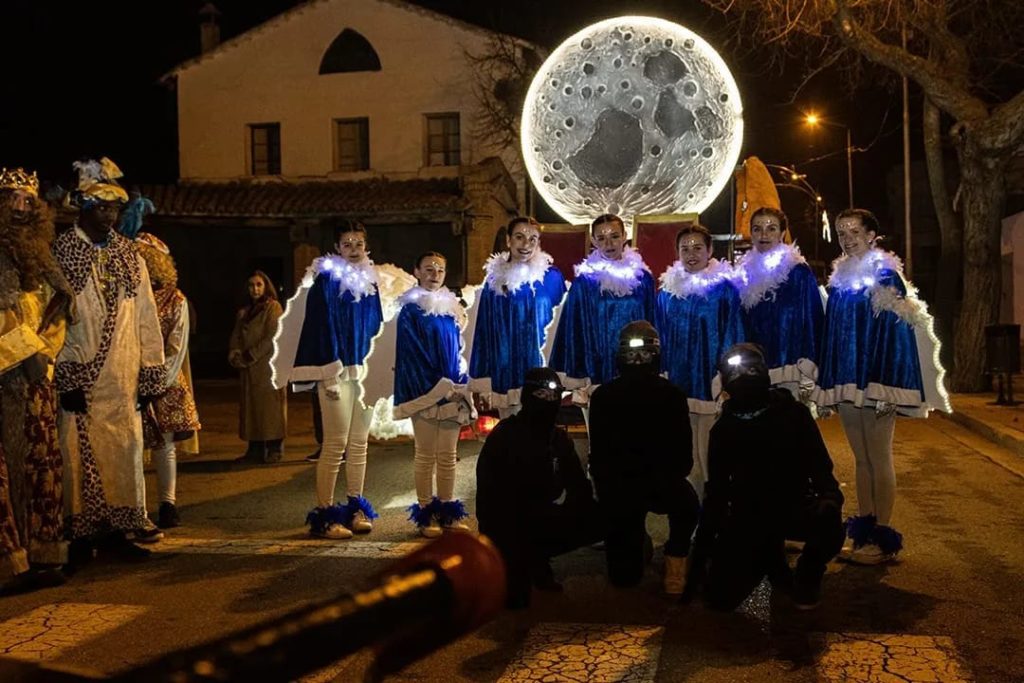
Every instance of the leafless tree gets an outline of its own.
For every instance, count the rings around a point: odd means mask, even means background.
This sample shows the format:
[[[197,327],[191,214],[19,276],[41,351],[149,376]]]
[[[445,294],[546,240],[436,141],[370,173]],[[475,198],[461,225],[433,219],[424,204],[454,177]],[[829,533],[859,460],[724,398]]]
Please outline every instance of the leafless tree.
[[[473,92],[478,105],[478,112],[472,123],[472,133],[476,139],[485,145],[499,150],[506,150],[508,159],[514,160],[515,168],[509,170],[522,170],[524,166],[520,145],[520,123],[525,97],[531,82],[542,61],[542,56],[535,48],[526,42],[507,35],[497,34],[490,39],[485,49],[478,53],[466,51],[466,57],[473,68],[474,75]]]
[[[818,63],[834,63],[842,59],[866,60],[914,81],[924,93],[926,158],[942,235],[943,273],[952,273],[962,261],[962,297],[955,337],[953,388],[962,391],[984,390],[984,327],[998,320],[1000,292],[1000,230],[1006,195],[1005,174],[1009,160],[1024,143],[1024,91],[1019,87],[1024,47],[1020,32],[1024,22],[1024,3],[1019,0],[702,0],[735,18],[737,29],[787,54],[800,53]],[[956,151],[959,168],[959,202],[955,208],[949,197],[942,163],[943,121],[948,141]],[[904,29],[910,36],[905,48],[900,38]],[[944,286],[957,286],[946,277]],[[957,298],[947,291],[939,296]]]

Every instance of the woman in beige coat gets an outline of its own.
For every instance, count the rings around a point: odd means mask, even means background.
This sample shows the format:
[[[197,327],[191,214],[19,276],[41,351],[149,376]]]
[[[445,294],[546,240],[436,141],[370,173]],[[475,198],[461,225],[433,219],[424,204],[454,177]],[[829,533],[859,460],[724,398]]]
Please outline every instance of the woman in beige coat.
[[[230,343],[228,362],[240,371],[241,395],[239,436],[248,443],[248,450],[239,460],[271,463],[279,461],[282,455],[282,444],[286,431],[286,389],[277,390],[272,387],[270,361],[278,320],[283,312],[274,287],[268,276],[259,270],[248,279],[248,291],[251,302],[238,312]]]

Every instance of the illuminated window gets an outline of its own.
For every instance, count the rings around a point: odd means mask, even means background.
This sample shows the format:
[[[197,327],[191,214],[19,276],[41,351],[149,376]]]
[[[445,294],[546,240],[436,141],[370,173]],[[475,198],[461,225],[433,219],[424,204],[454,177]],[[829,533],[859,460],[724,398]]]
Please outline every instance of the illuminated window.
[[[369,149],[368,118],[339,119],[335,120],[335,134],[336,146],[335,169],[341,171],[363,171],[369,169]]]
[[[276,175],[281,173],[280,136],[280,123],[275,123],[249,124],[250,142],[250,173],[255,176],[266,175]]]
[[[448,166],[460,164],[460,118],[458,113],[446,113],[442,114],[426,114],[426,166]]]

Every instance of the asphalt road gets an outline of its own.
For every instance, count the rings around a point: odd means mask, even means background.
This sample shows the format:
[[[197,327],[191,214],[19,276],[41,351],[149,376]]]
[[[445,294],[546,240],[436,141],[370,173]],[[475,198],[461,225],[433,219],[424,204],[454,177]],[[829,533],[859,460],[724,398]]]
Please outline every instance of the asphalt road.
[[[895,524],[905,535],[906,549],[899,564],[869,569],[834,562],[826,578],[824,603],[814,612],[800,613],[764,586],[738,614],[719,615],[666,600],[660,593],[660,551],[639,589],[615,591],[603,578],[603,553],[587,548],[555,561],[555,569],[566,585],[564,595],[537,594],[529,611],[502,614],[489,624],[388,679],[396,681],[818,681],[1023,681],[1024,669],[1024,461],[937,417],[926,421],[900,420],[895,434],[899,492]],[[150,560],[136,565],[96,559],[63,587],[0,599],[0,654],[108,673],[128,669],[160,654],[216,637],[341,591],[352,590],[418,541],[402,509],[413,501],[411,443],[371,445],[366,494],[382,514],[371,535],[344,542],[312,541],[303,529],[304,514],[313,504],[314,467],[300,460],[312,447],[306,403],[292,401],[286,459],[277,465],[243,466],[228,462],[243,449],[234,434],[233,387],[210,386],[202,394],[204,456],[180,464],[178,497],[184,526],[169,533]],[[853,460],[836,417],[820,423],[848,499],[847,511],[854,511]],[[372,656],[363,651],[306,678],[311,681],[362,681]],[[457,492],[473,508],[473,475],[479,442],[461,442]],[[665,540],[664,522],[652,516],[649,523],[656,542]],[[150,473],[151,509],[155,484]]]

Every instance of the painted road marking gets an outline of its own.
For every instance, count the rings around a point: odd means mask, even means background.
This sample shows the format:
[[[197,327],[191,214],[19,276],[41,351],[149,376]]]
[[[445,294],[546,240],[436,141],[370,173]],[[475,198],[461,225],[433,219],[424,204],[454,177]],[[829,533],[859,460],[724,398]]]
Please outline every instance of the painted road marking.
[[[332,557],[385,559],[403,557],[424,545],[425,541],[407,541],[403,542],[381,541],[329,541],[314,539],[302,539],[284,540],[249,538],[201,538],[165,537],[162,541],[149,547],[153,552],[164,553],[231,555],[262,555],[306,557]]]
[[[585,683],[596,682],[650,683],[654,681],[662,644],[663,626],[561,623],[541,623],[531,629],[518,653],[509,664],[498,683],[515,683],[532,681]]]
[[[65,651],[100,636],[121,626],[145,613],[150,608],[138,605],[63,603],[45,605],[19,616],[0,623],[0,656],[29,661],[52,660]]]
[[[958,652],[951,638],[943,636],[881,634],[846,634],[824,633],[826,646],[818,662],[818,667],[822,680],[828,683],[850,682],[865,683],[888,683],[894,681],[961,683],[973,680],[959,661]]]

